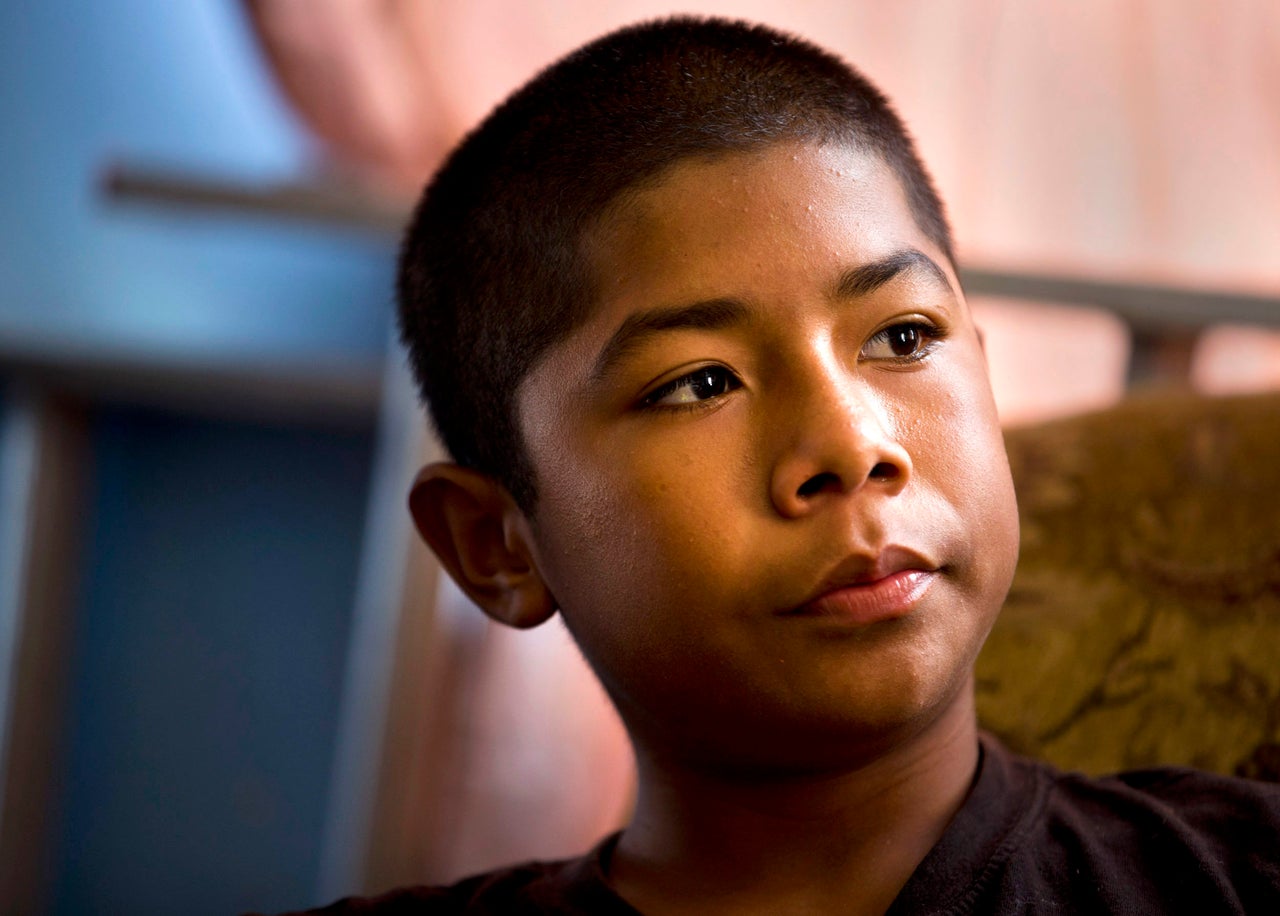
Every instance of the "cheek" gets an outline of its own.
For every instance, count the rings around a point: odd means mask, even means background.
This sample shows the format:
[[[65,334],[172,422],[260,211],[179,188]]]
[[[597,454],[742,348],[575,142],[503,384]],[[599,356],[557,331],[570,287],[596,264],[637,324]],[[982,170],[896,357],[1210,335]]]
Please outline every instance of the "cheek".
[[[746,529],[751,519],[740,504],[749,462],[740,451],[722,455],[711,442],[729,437],[709,437],[700,445],[677,442],[674,436],[667,441],[627,442],[619,436],[619,446],[587,456],[580,453],[570,472],[548,478],[541,490],[538,533],[539,565],[569,625],[580,638],[593,643],[642,640],[653,627],[676,632],[698,615],[690,612],[702,602],[714,606],[740,585],[742,571],[750,565],[747,553],[756,539]],[[608,608],[608,626],[598,625],[601,608]]]
[[[623,490],[580,476],[579,499],[565,499],[563,492],[547,500],[539,510],[538,565],[558,604],[562,620],[619,709],[644,708],[645,670],[664,665],[674,678],[684,664],[671,653],[696,643],[695,634],[688,631],[699,615],[680,612],[699,599],[695,570],[700,564],[688,562],[699,541],[693,530],[679,527],[686,519],[669,520],[660,510],[670,502],[671,484],[662,478],[632,479]],[[614,481],[621,485],[625,470],[618,467]]]
[[[927,385],[913,403],[913,412],[904,418],[906,434],[912,438],[915,451],[947,469],[938,482],[951,481],[963,488],[984,487],[984,482],[1009,477],[1003,444],[1003,438],[984,360],[975,342],[972,346],[964,346],[938,371],[927,376]]]
[[[972,546],[971,561],[983,587],[995,590],[1007,589],[1017,557],[1019,537],[1017,507],[1002,433],[983,361],[972,357],[959,363],[929,391],[925,416],[914,415],[903,420],[916,471],[924,486],[940,494],[956,513],[958,522]]]
[[[706,477],[704,486],[690,485],[700,475],[696,454],[668,453],[663,461],[649,451],[618,449],[575,462],[571,472],[549,477],[540,494],[539,521],[540,564],[552,590],[569,614],[589,612],[592,605],[625,609],[654,602],[658,588],[677,589],[697,554],[715,532],[708,524],[707,496],[715,491],[716,480]]]
[[[636,573],[646,578],[633,586],[637,595],[643,594],[654,603],[653,613],[661,613],[663,609],[690,609],[705,601],[714,607],[732,593],[747,550],[753,542],[753,532],[747,530],[740,502],[735,502],[735,482],[731,476],[691,457],[664,473],[639,479],[628,505],[619,509],[635,518],[635,553],[643,557],[644,565],[637,564]]]

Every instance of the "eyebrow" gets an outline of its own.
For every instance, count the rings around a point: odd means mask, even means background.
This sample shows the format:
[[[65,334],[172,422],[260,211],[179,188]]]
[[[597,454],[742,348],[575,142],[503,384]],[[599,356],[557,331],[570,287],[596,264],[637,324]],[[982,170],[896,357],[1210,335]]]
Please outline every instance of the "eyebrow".
[[[719,298],[681,305],[651,309],[628,316],[611,336],[597,356],[589,376],[594,382],[603,379],[629,354],[640,348],[645,339],[662,332],[673,330],[715,330],[746,322],[750,311],[744,303],[735,299]],[[952,293],[952,287],[944,272],[932,258],[916,248],[904,248],[877,260],[850,269],[841,275],[835,290],[837,298],[844,300],[862,298],[876,291],[900,275],[917,274]]]
[[[919,275],[949,292],[954,292],[946,274],[936,262],[922,251],[914,248],[905,248],[894,252],[880,259],[846,271],[841,277],[836,287],[836,296],[843,299],[860,298],[869,295],[900,275],[907,274]]]
[[[658,333],[677,329],[716,330],[744,322],[748,315],[748,309],[743,303],[730,299],[711,299],[684,305],[652,309],[632,315],[625,319],[601,350],[593,366],[590,377],[594,381],[598,381],[610,373],[614,367],[629,354],[639,348],[646,338]]]

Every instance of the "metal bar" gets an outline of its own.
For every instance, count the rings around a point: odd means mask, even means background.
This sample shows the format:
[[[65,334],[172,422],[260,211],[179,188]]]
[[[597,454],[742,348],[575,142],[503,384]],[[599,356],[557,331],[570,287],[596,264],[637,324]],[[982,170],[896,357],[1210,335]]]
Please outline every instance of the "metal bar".
[[[235,418],[314,421],[332,425],[365,426],[376,418],[380,396],[381,368],[377,363],[329,360],[290,365],[265,365],[148,354],[50,346],[32,341],[0,344],[0,372],[5,378],[20,379],[35,388],[78,395],[89,401],[146,405]]]
[[[106,171],[101,187],[109,199],[323,222],[398,237],[409,217],[409,209],[354,186],[315,180],[256,186],[239,180],[206,177],[121,164]],[[962,283],[970,294],[1109,309],[1137,330],[1192,329],[1223,323],[1240,323],[1280,327],[1280,294],[1264,295],[1133,282],[1109,281],[1058,275],[1012,272],[973,267],[959,270]]]
[[[256,185],[233,179],[213,178],[125,165],[109,167],[100,181],[100,189],[109,200],[202,210],[261,215],[331,224],[394,237],[403,230],[409,215],[408,209],[396,206],[356,187],[318,180]]]
[[[6,438],[7,487],[23,491],[6,493],[6,510],[22,514],[7,526],[5,576],[6,629],[3,769],[0,785],[0,894],[4,912],[44,912],[52,862],[49,856],[57,789],[56,778],[63,760],[68,674],[74,637],[76,589],[83,530],[83,502],[87,480],[88,438],[85,421],[79,410],[33,393],[13,401]]]
[[[1268,296],[1213,290],[1199,290],[1151,284],[1104,281],[1058,276],[1001,272],[976,268],[960,269],[960,279],[969,294],[1098,307],[1109,309],[1135,329],[1155,331],[1168,328],[1193,329],[1224,323],[1240,323],[1280,327],[1280,295]]]

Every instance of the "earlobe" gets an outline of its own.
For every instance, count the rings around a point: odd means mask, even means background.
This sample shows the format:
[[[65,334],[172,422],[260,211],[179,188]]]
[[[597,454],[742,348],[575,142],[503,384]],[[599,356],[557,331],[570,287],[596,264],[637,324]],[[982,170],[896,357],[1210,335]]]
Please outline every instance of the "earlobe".
[[[419,533],[460,588],[493,619],[516,628],[531,628],[550,618],[558,608],[536,565],[524,516],[504,487],[490,476],[450,463],[438,463],[425,466],[419,473],[409,496],[409,507]]]

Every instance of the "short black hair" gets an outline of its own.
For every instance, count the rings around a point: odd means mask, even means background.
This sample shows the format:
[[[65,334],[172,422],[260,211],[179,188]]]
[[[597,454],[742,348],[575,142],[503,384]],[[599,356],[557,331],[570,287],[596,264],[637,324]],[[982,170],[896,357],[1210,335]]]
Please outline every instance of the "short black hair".
[[[586,45],[552,65],[503,102],[456,148],[428,186],[402,241],[397,286],[401,335],[438,434],[456,462],[498,478],[527,514],[536,504],[536,479],[520,432],[516,395],[519,385],[548,347],[563,339],[589,316],[594,291],[582,250],[584,236],[622,194],[651,181],[681,159],[752,149],[787,140],[840,142],[881,157],[902,184],[913,216],[924,234],[954,262],[950,231],[940,200],[900,119],[880,92],[844,61],[806,41],[759,25],[711,18],[677,17],[623,28]]]

